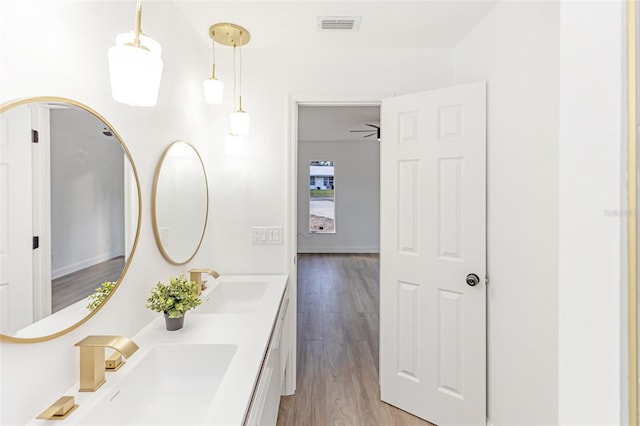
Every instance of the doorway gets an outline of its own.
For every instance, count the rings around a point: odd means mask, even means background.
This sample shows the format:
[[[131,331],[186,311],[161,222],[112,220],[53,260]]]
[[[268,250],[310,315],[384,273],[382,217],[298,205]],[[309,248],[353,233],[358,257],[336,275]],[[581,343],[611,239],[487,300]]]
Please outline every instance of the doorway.
[[[288,121],[288,144],[286,144],[286,153],[289,171],[286,175],[286,185],[287,189],[285,200],[286,223],[285,236],[285,270],[289,276],[290,308],[291,312],[297,312],[298,303],[297,284],[298,228],[298,142],[298,122],[300,106],[373,106],[380,107],[382,96],[378,96],[356,99],[340,100],[339,96],[328,98],[320,96],[312,97],[289,97],[287,113]],[[287,362],[283,395],[294,395],[297,385],[297,316],[292,314],[289,318],[289,345],[288,349],[289,354]],[[309,197],[308,192],[302,195]]]
[[[283,398],[278,424],[377,424],[381,422],[392,424],[430,424],[380,401],[379,374],[379,227],[380,191],[379,102],[371,105],[336,104],[310,105],[295,105],[297,117],[295,165],[297,170],[295,215],[297,224],[295,245],[297,285],[297,387],[295,395]],[[317,226],[329,224],[319,232]]]

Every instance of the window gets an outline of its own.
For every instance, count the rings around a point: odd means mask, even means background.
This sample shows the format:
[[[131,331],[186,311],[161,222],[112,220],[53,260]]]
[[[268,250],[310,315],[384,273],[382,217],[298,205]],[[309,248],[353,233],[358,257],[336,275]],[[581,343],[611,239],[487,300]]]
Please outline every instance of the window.
[[[335,233],[335,197],[334,176],[335,172],[334,161],[310,161],[309,170],[309,233]]]

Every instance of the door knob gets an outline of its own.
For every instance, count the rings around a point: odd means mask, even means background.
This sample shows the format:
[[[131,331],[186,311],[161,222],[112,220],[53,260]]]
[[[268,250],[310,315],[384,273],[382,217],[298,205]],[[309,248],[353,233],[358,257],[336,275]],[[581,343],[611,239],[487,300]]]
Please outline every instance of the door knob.
[[[477,274],[471,273],[466,276],[466,283],[470,286],[476,286],[480,281],[480,280]]]

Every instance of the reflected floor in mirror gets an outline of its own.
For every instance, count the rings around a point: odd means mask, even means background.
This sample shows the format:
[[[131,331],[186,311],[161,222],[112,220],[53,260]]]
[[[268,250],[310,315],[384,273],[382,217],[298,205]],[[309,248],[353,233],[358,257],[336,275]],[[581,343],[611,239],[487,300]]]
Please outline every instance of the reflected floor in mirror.
[[[378,375],[379,343],[379,256],[375,254],[298,254],[297,366],[297,389],[295,395],[282,397],[277,425],[304,425],[308,426],[341,425],[428,426],[432,424],[381,401]]]
[[[98,287],[105,281],[117,281],[125,265],[125,261],[124,256],[120,256],[80,270],[53,280],[52,283],[52,312],[56,312],[93,294]]]

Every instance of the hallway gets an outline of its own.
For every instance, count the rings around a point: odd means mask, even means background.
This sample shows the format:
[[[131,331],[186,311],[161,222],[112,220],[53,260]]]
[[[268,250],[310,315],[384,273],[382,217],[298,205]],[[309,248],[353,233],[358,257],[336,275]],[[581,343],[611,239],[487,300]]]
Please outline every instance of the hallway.
[[[431,424],[394,407],[380,401],[378,379],[379,339],[379,258],[377,254],[298,254],[298,289],[297,338],[298,365],[297,388],[295,396],[282,397],[278,421],[278,426],[355,425],[379,425],[383,426],[426,425]]]

